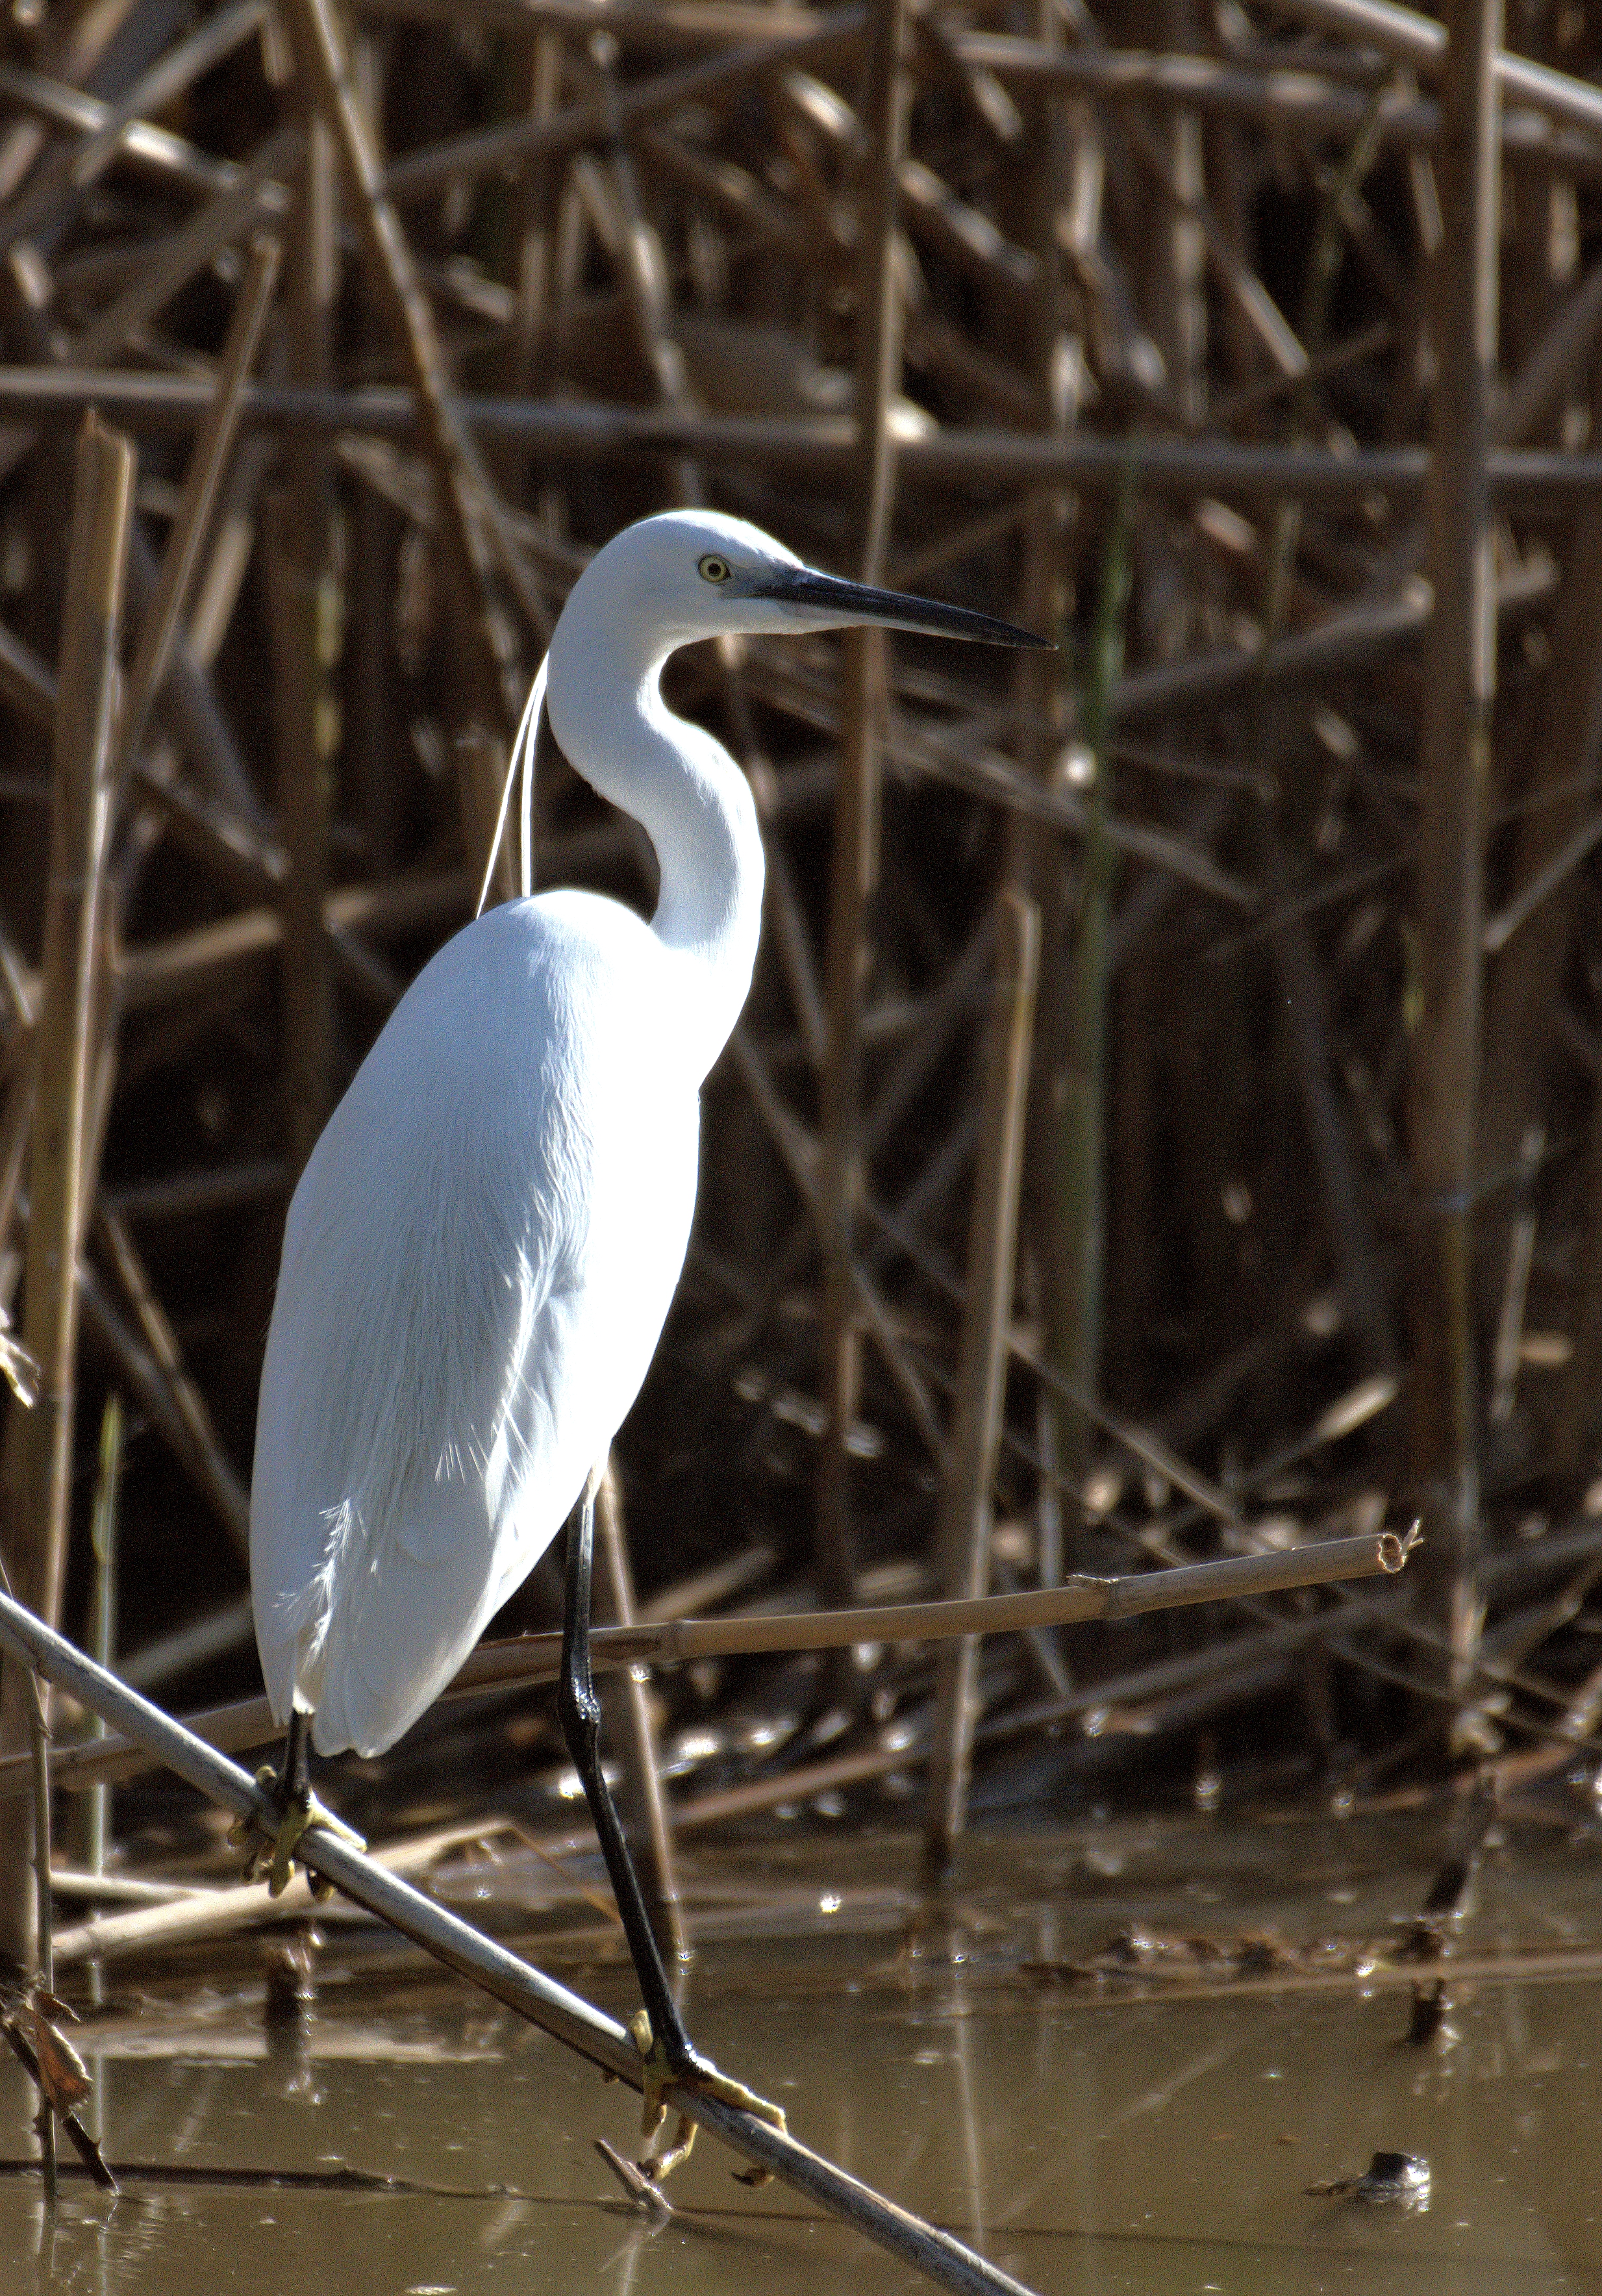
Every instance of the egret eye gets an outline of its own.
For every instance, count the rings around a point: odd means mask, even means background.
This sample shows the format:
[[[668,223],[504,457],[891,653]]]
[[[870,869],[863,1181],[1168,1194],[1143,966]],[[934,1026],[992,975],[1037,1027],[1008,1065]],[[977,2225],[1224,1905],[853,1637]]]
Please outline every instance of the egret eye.
[[[715,554],[707,554],[698,562],[698,570],[703,578],[713,584],[724,584],[731,578],[732,570],[725,559]]]

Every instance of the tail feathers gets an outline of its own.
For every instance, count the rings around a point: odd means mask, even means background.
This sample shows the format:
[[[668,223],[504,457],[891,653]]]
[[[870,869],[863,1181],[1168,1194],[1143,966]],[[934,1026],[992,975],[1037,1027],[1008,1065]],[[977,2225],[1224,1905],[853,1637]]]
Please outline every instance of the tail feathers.
[[[266,1617],[261,1616],[258,1599],[257,1633],[266,1685],[274,1716],[281,1725],[287,1724],[290,1707],[315,1713],[320,1710],[337,1587],[348,1575],[353,1549],[363,1542],[360,1518],[348,1499],[325,1513],[322,1557],[297,1593],[280,1595]]]
[[[360,1491],[323,1512],[321,1544],[276,1599],[258,1594],[258,1636],[270,1698],[281,1724],[294,1705],[314,1714],[313,1742],[323,1755],[353,1749],[368,1758],[390,1747],[450,1682],[496,1610],[540,1551],[500,1538],[486,1514],[485,1490],[474,1480],[447,1480],[407,1496],[380,1519]]]
[[[314,1743],[325,1755],[351,1748],[368,1758],[395,1742],[448,1683],[475,1644],[495,1604],[496,1588],[477,1558],[483,1558],[484,1541],[430,1542],[420,1556],[396,1534],[378,1544],[364,1535],[360,1512],[351,1509],[331,1527],[330,1554],[313,1584],[294,1605],[298,1652],[295,1688],[315,1712]]]

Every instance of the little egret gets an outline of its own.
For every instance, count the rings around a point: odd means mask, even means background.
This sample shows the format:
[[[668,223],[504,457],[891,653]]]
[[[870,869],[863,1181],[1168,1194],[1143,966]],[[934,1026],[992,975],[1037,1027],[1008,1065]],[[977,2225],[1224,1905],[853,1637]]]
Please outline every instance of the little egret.
[[[635,2029],[646,2062],[648,2116],[670,2079],[764,2108],[692,2049],[674,2005],[601,1768],[588,1642],[593,1500],[599,1468],[650,1365],[684,1260],[697,1186],[699,1088],[746,1000],[757,948],[764,862],[748,781],[715,737],[668,710],[658,690],[665,660],[680,645],[723,634],[798,634],[868,624],[1026,647],[1047,643],[993,618],[814,572],[755,526],[717,512],[687,510],[633,524],[596,554],[570,594],[544,664],[543,707],[557,743],[597,791],[644,826],[660,865],[660,898],[650,924],[616,900],[570,889],[506,902],[467,926],[429,962],[398,1004],[309,1157],[290,1204],[260,1394],[249,1525],[253,1606],[263,1673],[274,1716],[289,1733],[282,1770],[269,1776],[282,1820],[273,1864],[278,1884],[312,1814],[307,1751],[380,1753],[429,1705],[572,1513],[559,1716],[595,1824],[644,1997]],[[538,735],[537,678],[519,748]]]

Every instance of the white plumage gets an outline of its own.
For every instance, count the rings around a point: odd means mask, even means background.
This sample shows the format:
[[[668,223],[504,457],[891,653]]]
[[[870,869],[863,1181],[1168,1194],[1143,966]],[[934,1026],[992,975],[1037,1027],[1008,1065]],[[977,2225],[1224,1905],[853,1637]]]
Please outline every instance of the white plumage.
[[[570,890],[508,903],[464,929],[430,962],[397,1005],[307,1161],[290,1210],[259,1403],[251,1513],[251,1576],[258,1646],[274,1714],[309,1711],[317,1750],[376,1752],[392,1743],[451,1678],[487,1621],[560,1529],[642,1383],[682,1264],[695,1200],[699,1086],[745,1001],[757,947],[764,864],[755,811],[746,780],[715,739],[669,713],[658,691],[662,663],[678,644],[722,632],[821,629],[866,620],[1027,644],[1005,624],[818,576],[755,527],[699,511],[643,521],[600,551],[571,594],[547,656],[544,700],[556,740],[596,790],[644,824],[660,863],[660,901],[650,925],[617,902]]]
[[[265,1373],[252,1511],[253,1579],[264,1671],[275,1712],[287,1718],[291,1692],[315,1713],[317,1747],[372,1753],[391,1743],[435,1696],[564,1521],[642,1383],[682,1266],[694,1203],[699,1078],[673,1074],[658,955],[649,928],[617,904],[572,893],[506,905],[456,937],[414,982],[320,1140],[292,1205]]]

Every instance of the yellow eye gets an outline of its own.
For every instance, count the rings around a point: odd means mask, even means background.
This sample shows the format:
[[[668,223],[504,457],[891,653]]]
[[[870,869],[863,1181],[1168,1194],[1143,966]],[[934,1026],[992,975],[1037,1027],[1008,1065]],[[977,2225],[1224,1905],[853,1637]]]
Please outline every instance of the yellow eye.
[[[707,554],[699,560],[698,570],[704,579],[715,584],[723,584],[731,578],[732,570],[726,560],[715,554]]]

